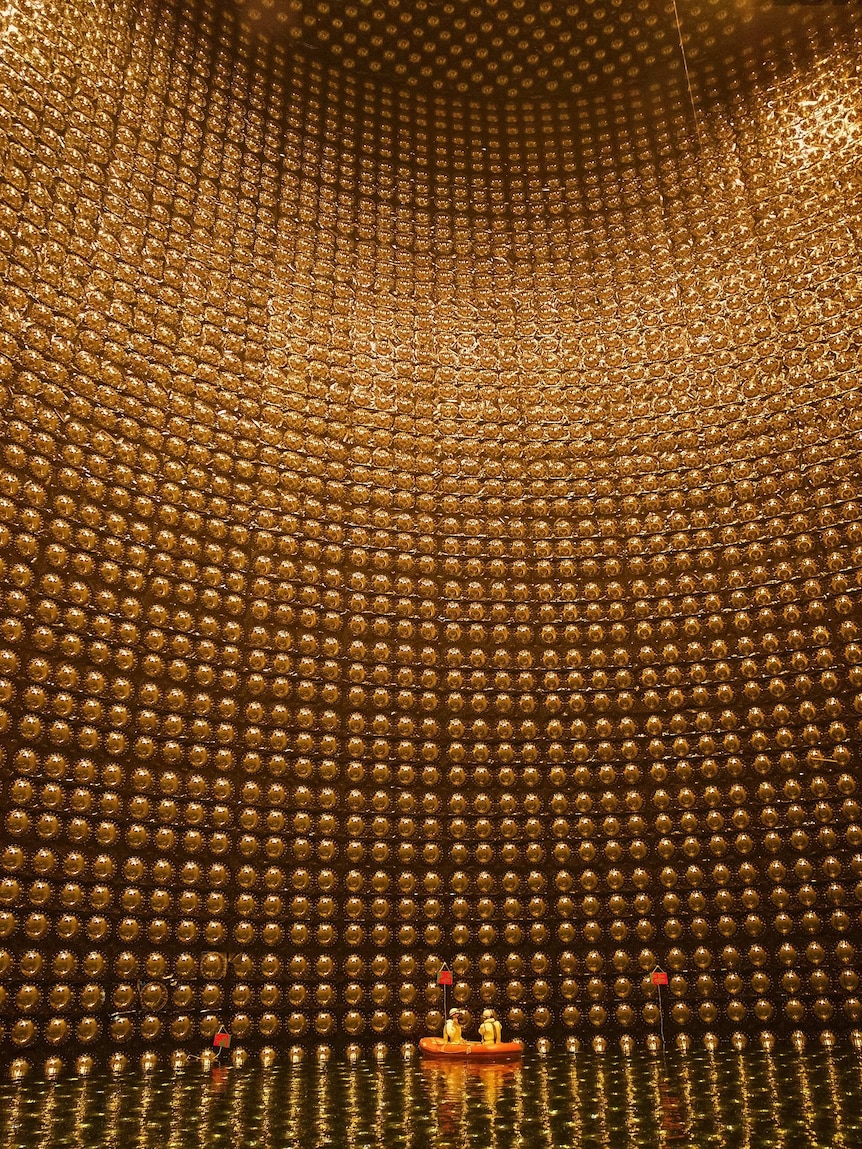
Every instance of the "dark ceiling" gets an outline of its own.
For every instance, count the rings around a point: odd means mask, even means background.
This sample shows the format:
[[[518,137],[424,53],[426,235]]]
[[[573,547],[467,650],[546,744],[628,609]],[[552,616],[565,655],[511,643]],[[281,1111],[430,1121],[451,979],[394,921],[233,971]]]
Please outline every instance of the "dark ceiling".
[[[257,32],[289,42],[356,73],[374,75],[397,83],[480,98],[589,92],[594,87],[642,82],[655,72],[684,74],[676,11],[690,65],[732,41],[757,40],[771,27],[804,17],[804,7],[773,0],[678,0],[676,8],[672,0],[228,0]]]

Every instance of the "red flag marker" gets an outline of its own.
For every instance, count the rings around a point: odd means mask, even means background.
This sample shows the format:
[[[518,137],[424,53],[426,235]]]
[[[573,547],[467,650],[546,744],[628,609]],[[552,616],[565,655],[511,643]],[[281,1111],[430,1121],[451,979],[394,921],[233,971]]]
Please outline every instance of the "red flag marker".
[[[447,987],[453,985],[453,973],[448,967],[447,963],[444,961],[437,973],[437,984],[443,987],[443,1014],[444,1034],[445,1032],[445,1025],[447,1014]]]
[[[652,983],[657,986],[668,984],[668,974],[663,971],[654,971],[651,976],[652,978]]]

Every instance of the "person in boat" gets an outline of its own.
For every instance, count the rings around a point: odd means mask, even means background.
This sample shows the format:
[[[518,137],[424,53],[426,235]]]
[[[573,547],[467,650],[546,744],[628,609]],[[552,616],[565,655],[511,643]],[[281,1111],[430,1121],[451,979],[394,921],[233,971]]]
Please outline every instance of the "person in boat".
[[[483,1011],[482,1020],[479,1027],[479,1032],[483,1045],[494,1045],[502,1043],[502,1028],[500,1023],[497,1019],[494,1010],[488,1008]]]
[[[466,1044],[465,1040],[462,1036],[461,1025],[462,1014],[459,1009],[454,1008],[449,1011],[449,1016],[444,1028],[444,1043],[451,1044]]]

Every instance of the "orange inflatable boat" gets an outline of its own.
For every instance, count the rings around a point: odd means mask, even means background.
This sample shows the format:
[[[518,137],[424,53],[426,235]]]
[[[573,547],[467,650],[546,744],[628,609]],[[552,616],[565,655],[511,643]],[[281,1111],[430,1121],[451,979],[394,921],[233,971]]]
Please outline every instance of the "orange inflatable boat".
[[[503,1042],[492,1045],[488,1045],[478,1042],[450,1043],[438,1037],[427,1036],[421,1039],[419,1045],[421,1052],[428,1057],[456,1061],[470,1060],[481,1061],[500,1061],[520,1058],[523,1052],[523,1043],[519,1041]]]

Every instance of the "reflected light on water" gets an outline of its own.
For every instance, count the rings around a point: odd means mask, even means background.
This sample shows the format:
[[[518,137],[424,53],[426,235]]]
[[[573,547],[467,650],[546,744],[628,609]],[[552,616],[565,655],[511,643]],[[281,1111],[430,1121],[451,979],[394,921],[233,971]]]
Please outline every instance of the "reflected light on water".
[[[842,1101],[839,1078],[833,1058],[828,1057],[826,1067],[827,1077],[832,1107],[835,1113],[835,1131],[833,1145],[840,1147],[850,1145],[845,1134],[842,1109]]]
[[[273,1117],[276,1107],[276,1094],[274,1088],[274,1074],[271,1069],[264,1072],[261,1093],[261,1140],[265,1145],[271,1141]],[[242,1140],[242,1128],[235,1129],[235,1136]]]
[[[625,1113],[625,1123],[627,1128],[636,1132],[640,1124],[640,1119],[635,1102],[635,1085],[633,1064],[630,1058],[626,1056],[622,1066],[624,1078]]]
[[[287,1143],[291,1145],[298,1144],[300,1135],[300,1118],[304,1084],[302,1076],[298,1070],[294,1069],[287,1084],[287,1098],[285,1132]]]
[[[403,1086],[401,1090],[402,1113],[401,1130],[405,1149],[412,1149],[415,1142],[413,1126],[411,1118],[416,1106],[416,1070],[414,1066],[404,1066],[403,1077]]]
[[[662,1061],[655,1060],[650,1063],[649,1068],[652,1090],[655,1101],[655,1111],[659,1128],[659,1145],[663,1146],[668,1144],[687,1140],[691,1123],[685,1117],[680,1097],[680,1083],[676,1076],[668,1073],[667,1065]]]
[[[170,1131],[166,1143],[168,1149],[181,1149],[183,1142],[183,1131],[187,1124],[185,1119],[186,1109],[190,1099],[188,1091],[182,1090],[176,1090],[170,1095],[169,1116]]]
[[[522,1067],[511,1063],[485,1064],[426,1061],[420,1067],[422,1101],[427,1106],[438,1136],[444,1139],[436,1144],[462,1145],[478,1119],[486,1122],[490,1145],[509,1145],[511,1137],[519,1138],[524,1124],[524,1101],[521,1086]]]
[[[583,1127],[582,1110],[578,1079],[577,1061],[571,1061],[567,1072],[568,1082],[568,1094],[571,1099],[572,1123],[572,1131],[579,1143],[583,1137]],[[630,1064],[626,1061],[622,1064],[628,1069]]]
[[[816,1135],[817,1115],[813,1097],[810,1077],[805,1062],[800,1059],[795,1062],[795,1073],[801,1112],[806,1135],[809,1139],[809,1144],[816,1144],[817,1139]]]
[[[608,1144],[607,1112],[608,1106],[608,1085],[604,1066],[600,1060],[596,1065],[596,1075],[594,1095],[595,1109],[591,1116],[595,1122],[599,1139],[598,1143],[602,1145]]]
[[[390,1110],[387,1094],[387,1070],[379,1066],[375,1069],[374,1080],[374,1097],[375,1129],[377,1134],[376,1143],[378,1149],[385,1149],[386,1140],[384,1134]]]
[[[358,1094],[358,1078],[355,1073],[349,1075],[346,1083],[344,1117],[347,1149],[356,1149],[361,1126],[361,1107]]]
[[[106,1145],[112,1149],[119,1145],[120,1129],[120,1118],[124,1103],[128,1104],[130,1097],[127,1089],[125,1097],[121,1086],[119,1087],[111,1082],[105,1082],[103,1086],[104,1093]],[[206,1094],[201,1099],[205,1106],[206,1100]]]
[[[551,1108],[548,1067],[543,1060],[537,1067],[538,1119],[537,1127],[538,1143],[552,1149],[554,1142],[551,1127]]]
[[[862,1145],[862,1075],[857,1054],[819,1051],[797,1054],[749,1051],[662,1057],[553,1057],[499,1065],[374,1063],[367,1058],[352,1066],[340,1061],[237,1070],[221,1066],[203,1074],[198,1068],[172,1076],[78,1079],[10,1084],[0,1087],[0,1149],[89,1149],[110,1145],[150,1149],[213,1149],[218,1146],[263,1149],[464,1149],[477,1145],[500,1149],[523,1145],[544,1149],[570,1145],[593,1149],[657,1149],[696,1145],[697,1149],[788,1149],[830,1146],[848,1149]]]
[[[739,1071],[741,1107],[740,1116],[740,1129],[742,1136],[741,1149],[750,1149],[751,1143],[751,1087],[745,1061],[740,1059],[738,1067]]]
[[[134,1141],[135,1149],[150,1149],[155,1146],[156,1130],[147,1119],[154,1107],[154,1086],[150,1080],[145,1080],[139,1087],[139,1093],[136,1108],[136,1116],[139,1122],[137,1136]]]
[[[765,1094],[772,1122],[778,1136],[775,1147],[783,1147],[787,1140],[780,1127],[780,1113],[778,1108],[779,1084],[774,1057],[770,1057],[766,1060],[765,1069]]]
[[[91,1103],[90,1096],[92,1089],[90,1082],[84,1078],[77,1094],[71,1101],[70,1109],[74,1114],[73,1129],[70,1144],[76,1149],[82,1149],[87,1143],[86,1124]]]
[[[313,1112],[318,1116],[315,1128],[316,1144],[325,1145],[331,1143],[333,1132],[332,1126],[333,1120],[333,1113],[331,1087],[331,1070],[327,1064],[319,1068],[314,1096]]]
[[[721,1126],[723,1120],[722,1109],[722,1102],[716,1063],[716,1057],[714,1053],[707,1053],[706,1058],[705,1071],[706,1099],[711,1109],[712,1121],[716,1126]]]

